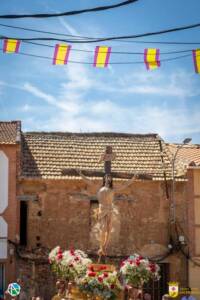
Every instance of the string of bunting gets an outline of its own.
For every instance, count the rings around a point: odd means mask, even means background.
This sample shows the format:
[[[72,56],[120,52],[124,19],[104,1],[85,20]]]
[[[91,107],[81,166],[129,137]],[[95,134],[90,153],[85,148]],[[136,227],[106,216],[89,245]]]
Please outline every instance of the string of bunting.
[[[99,68],[106,68],[109,64],[110,58],[112,51],[111,47],[101,46],[96,46],[94,53],[94,57],[93,66]],[[66,65],[68,62],[70,54],[72,47],[71,45],[61,44],[56,44],[54,49],[54,53],[52,63],[54,65]],[[144,51],[144,63],[147,70],[152,70],[156,69],[161,66],[160,57],[160,50],[155,48],[145,48]],[[3,44],[3,53],[18,53],[20,47],[21,41],[13,39],[4,39]],[[192,54],[195,72],[200,74],[200,49],[192,50]]]

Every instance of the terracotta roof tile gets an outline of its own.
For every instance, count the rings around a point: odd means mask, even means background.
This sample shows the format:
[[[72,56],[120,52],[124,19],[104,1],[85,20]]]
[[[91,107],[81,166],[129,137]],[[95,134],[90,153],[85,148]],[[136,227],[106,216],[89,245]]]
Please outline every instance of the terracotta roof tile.
[[[15,144],[20,143],[21,137],[21,122],[19,121],[13,121],[9,122],[0,122],[0,144]]]
[[[144,135],[134,134],[104,133],[53,133],[33,132],[31,133],[24,133],[22,137],[22,176],[27,177],[57,178],[75,178],[72,176],[62,175],[62,169],[82,169],[99,171],[103,171],[103,162],[99,163],[100,155],[104,152],[107,145],[111,145],[114,151],[117,155],[116,159],[112,162],[112,172],[133,173],[136,171],[152,174],[155,180],[157,178],[161,181],[164,177],[164,167],[168,177],[171,177],[171,167],[165,144],[157,134],[148,134]],[[163,155],[163,163],[160,156]]]
[[[193,145],[187,144],[189,145],[184,145],[183,147],[179,149],[177,156],[177,164],[182,165],[180,164],[187,166],[192,165],[196,166],[200,166],[200,145],[196,144],[191,144]],[[168,146],[173,155],[181,145],[179,144],[169,144]]]

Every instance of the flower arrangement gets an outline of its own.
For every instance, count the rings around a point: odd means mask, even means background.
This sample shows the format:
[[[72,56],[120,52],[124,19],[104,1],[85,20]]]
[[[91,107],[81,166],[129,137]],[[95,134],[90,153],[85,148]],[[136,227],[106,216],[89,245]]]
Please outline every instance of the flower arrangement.
[[[49,262],[51,266],[52,270],[59,278],[71,281],[75,281],[82,276],[84,276],[86,273],[88,265],[92,263],[92,262],[83,251],[79,250],[67,250],[63,252],[61,248],[62,247],[56,246],[49,254]]]
[[[125,260],[121,263],[120,272],[122,275],[123,280],[126,285],[138,288],[143,286],[143,284],[148,282],[151,279],[155,280],[159,280],[159,274],[160,268],[157,264],[150,262],[147,258],[143,258],[143,257],[137,254],[134,254],[127,259]]]
[[[103,299],[107,299],[112,300],[116,299],[122,289],[122,287],[119,281],[117,272],[115,271],[110,271],[108,272],[105,265],[100,266],[100,268],[95,270],[93,266],[91,265],[88,269],[88,270],[85,276],[78,281],[78,286],[80,290],[81,291],[85,293],[95,297],[97,296]]]

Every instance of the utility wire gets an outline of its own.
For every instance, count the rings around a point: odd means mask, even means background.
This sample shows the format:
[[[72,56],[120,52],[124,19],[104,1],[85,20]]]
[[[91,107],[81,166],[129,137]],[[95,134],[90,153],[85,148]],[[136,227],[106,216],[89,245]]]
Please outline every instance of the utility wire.
[[[101,6],[79,10],[68,11],[60,13],[48,13],[30,14],[18,14],[0,15],[1,20],[2,19],[10,19],[29,18],[48,18],[52,17],[69,16],[75,15],[92,12],[96,12],[101,11],[108,10],[120,7],[129,5],[134,3],[135,2],[140,1],[138,0],[129,0],[121,2],[120,2],[116,4],[104,6]]]
[[[88,39],[84,40],[70,40],[55,38],[38,37],[34,38],[27,38],[13,37],[10,39],[27,40],[39,40],[58,41],[62,41],[72,43],[93,43],[107,41],[118,40],[131,39],[149,36],[160,35],[173,32],[182,31],[189,29],[200,27],[200,23],[196,23],[196,24],[189,25],[178,27],[171,28],[158,31],[150,32],[139,34],[131,35],[117,36],[105,37],[89,40]],[[3,37],[6,38],[8,37]]]
[[[1,27],[16,29],[18,29],[31,32],[43,33],[51,35],[64,36],[68,37],[72,37],[84,39],[92,39],[92,38],[84,36],[74,35],[66,34],[62,33],[58,33],[54,32],[46,31],[30,28],[28,28],[22,27],[9,25],[5,24],[0,24]]]
[[[161,55],[174,54],[188,53],[192,51],[194,49],[188,49],[186,50],[168,51],[164,52],[160,52]],[[112,54],[129,55],[142,55],[145,53],[143,52],[136,52],[118,51],[112,51]],[[38,46],[42,46],[50,48],[55,48],[55,46],[51,45],[44,44],[42,43],[38,43],[34,42],[24,41],[24,43]],[[80,52],[90,53],[94,53],[94,50],[87,50],[83,49],[71,48],[71,51]],[[101,53],[108,53],[105,51],[101,51]]]
[[[94,39],[96,40],[97,38],[85,36],[77,35],[72,35],[68,34],[60,33],[53,32],[40,30],[31,28],[27,28],[23,27],[9,25],[0,23],[1,28],[2,27],[9,28],[18,29],[26,31],[41,33],[45,33],[45,34],[61,36],[71,37],[79,39],[90,39],[88,40]],[[161,41],[139,41],[123,40],[119,40],[117,39],[113,42],[117,41],[130,43],[147,44],[158,44],[177,45],[195,45],[199,44],[200,46],[200,42],[177,42],[167,41],[169,42]]]

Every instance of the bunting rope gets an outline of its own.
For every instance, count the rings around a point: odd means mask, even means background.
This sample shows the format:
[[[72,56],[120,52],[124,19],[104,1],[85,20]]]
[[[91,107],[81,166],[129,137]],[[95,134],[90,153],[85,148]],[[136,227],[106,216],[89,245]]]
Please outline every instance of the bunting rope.
[[[188,53],[194,50],[192,49],[185,49],[187,50],[182,50],[170,51],[160,52],[160,54],[164,55],[171,54],[175,54]],[[112,49],[112,54],[129,55],[141,55],[144,53],[142,52],[121,51],[113,51]],[[41,46],[50,48],[54,48],[54,46],[52,45],[40,43],[28,41],[24,41],[24,43],[33,45],[37,46]],[[92,50],[81,49],[75,48],[71,48],[71,51],[80,52],[91,53],[95,52]]]
[[[40,55],[34,54],[18,51],[18,53],[16,54],[27,56],[44,59],[53,61],[52,60],[52,57]],[[131,64],[129,65],[140,64],[144,64],[144,61],[127,61],[123,62],[111,62],[108,64],[113,65],[126,65]],[[191,54],[185,54],[187,55],[182,55],[169,58],[162,59],[159,61],[164,62],[171,61],[186,58],[191,57]],[[69,63],[78,64],[93,65],[93,62],[88,62],[72,60],[68,60]],[[0,50],[3,50],[3,48],[0,48]],[[196,56],[199,57],[200,57],[200,56]]]
[[[138,61],[122,62],[124,61],[116,62],[110,62],[110,58],[112,51],[111,47],[103,46],[96,46],[94,53],[93,67],[103,68],[107,67],[109,63],[113,65],[116,64],[137,64],[142,62]],[[61,44],[57,44],[54,46],[53,65],[64,65],[69,62],[74,63],[93,64],[90,62],[83,62],[79,61],[69,60],[70,50],[71,52],[72,47],[71,45]],[[144,60],[143,62],[146,66],[147,70],[153,70],[161,66],[160,49],[154,48],[145,48],[143,54]],[[19,49],[21,42],[20,40],[8,39],[4,39],[3,44],[3,53],[16,53],[29,56],[48,59],[52,59],[50,57],[31,54],[24,52],[20,52]],[[191,54],[187,54],[169,58],[162,59],[162,61],[168,61],[190,56],[192,54],[195,71],[196,73],[200,74],[200,49],[190,51]]]

